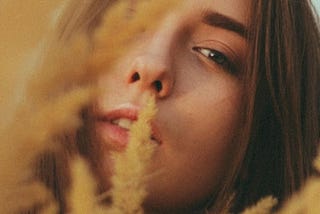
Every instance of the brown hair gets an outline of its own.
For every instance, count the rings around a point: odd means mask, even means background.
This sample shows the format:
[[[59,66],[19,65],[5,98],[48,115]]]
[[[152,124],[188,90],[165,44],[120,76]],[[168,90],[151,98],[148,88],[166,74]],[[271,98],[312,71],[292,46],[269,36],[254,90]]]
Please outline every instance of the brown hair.
[[[248,39],[250,46],[246,68],[243,77],[245,92],[245,105],[243,109],[243,126],[238,140],[239,152],[234,162],[234,167],[214,203],[213,210],[217,211],[223,209],[230,193],[235,191],[233,211],[237,212],[267,195],[272,195],[282,201],[303,185],[307,177],[312,174],[312,162],[316,154],[319,140],[320,102],[320,42],[319,23],[311,6],[310,0],[252,0],[251,21]],[[59,39],[64,40],[70,39],[77,32],[88,32],[89,36],[98,25],[101,15],[114,0],[96,0],[84,1],[74,1],[67,10],[59,26]],[[59,190],[61,175],[56,175],[49,185],[55,192],[58,199],[62,196]],[[42,163],[41,168],[46,168],[53,162],[57,162],[52,158],[48,158]],[[53,165],[55,169],[60,166]]]
[[[235,184],[236,195],[233,210],[239,211],[263,197],[269,195],[276,197],[281,202],[291,195],[303,185],[305,181],[313,172],[312,163],[317,151],[319,140],[320,106],[320,41],[319,24],[309,0],[254,0],[252,4],[252,10],[250,30],[248,37],[251,44],[246,73],[242,79],[246,90],[245,122],[242,146],[238,159],[238,163],[242,163],[241,169],[237,177]]]

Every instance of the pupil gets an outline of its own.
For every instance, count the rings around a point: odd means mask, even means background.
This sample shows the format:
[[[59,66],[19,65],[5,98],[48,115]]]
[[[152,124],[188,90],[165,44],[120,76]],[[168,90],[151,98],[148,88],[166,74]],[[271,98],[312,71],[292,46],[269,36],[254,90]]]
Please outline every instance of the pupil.
[[[223,64],[225,60],[224,56],[218,53],[215,53],[213,52],[209,54],[209,57],[213,59],[219,64]]]

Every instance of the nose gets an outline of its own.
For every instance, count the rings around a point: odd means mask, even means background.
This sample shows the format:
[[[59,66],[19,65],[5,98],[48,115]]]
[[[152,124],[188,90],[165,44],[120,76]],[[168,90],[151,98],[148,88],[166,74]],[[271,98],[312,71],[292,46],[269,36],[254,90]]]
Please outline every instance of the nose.
[[[128,78],[128,84],[138,87],[141,92],[149,91],[153,94],[158,98],[162,98],[166,97],[170,95],[173,87],[174,79],[173,75],[173,71],[171,70],[170,59],[166,59],[166,56],[160,55],[153,55],[151,53],[143,56],[139,56],[134,59],[133,64],[130,70]]]
[[[177,17],[172,15],[168,15],[151,35],[145,37],[145,41],[139,41],[143,44],[139,47],[139,51],[134,54],[132,64],[127,77],[127,82],[131,85],[138,86],[143,91],[150,91],[158,98],[164,98],[168,96],[172,93],[175,82],[175,78],[176,72],[174,71],[175,65],[174,55],[176,54],[176,45],[179,31],[177,26],[179,26]]]

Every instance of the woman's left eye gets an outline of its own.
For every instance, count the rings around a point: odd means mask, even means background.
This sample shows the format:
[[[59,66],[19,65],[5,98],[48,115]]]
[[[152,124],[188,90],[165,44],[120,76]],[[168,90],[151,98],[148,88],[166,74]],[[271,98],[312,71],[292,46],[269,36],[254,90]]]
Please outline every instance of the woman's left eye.
[[[207,48],[199,47],[194,47],[191,49],[199,53],[215,63],[230,71],[234,70],[233,69],[232,63],[229,60],[224,54],[216,50]]]

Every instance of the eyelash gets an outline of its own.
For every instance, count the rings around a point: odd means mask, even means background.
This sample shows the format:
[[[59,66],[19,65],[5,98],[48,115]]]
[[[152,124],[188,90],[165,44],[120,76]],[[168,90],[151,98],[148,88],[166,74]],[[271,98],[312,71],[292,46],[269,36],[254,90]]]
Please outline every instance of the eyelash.
[[[195,51],[200,54],[207,58],[231,73],[235,73],[235,67],[231,61],[222,53],[216,50],[208,48],[198,47],[193,47],[192,50]]]

